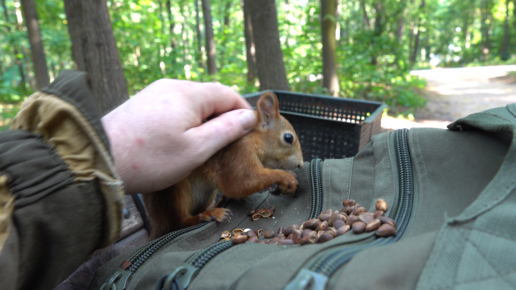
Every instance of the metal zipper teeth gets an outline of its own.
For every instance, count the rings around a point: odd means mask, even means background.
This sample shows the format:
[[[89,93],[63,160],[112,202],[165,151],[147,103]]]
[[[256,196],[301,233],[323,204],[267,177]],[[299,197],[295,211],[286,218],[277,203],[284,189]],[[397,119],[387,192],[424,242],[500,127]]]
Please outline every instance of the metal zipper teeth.
[[[396,220],[398,227],[398,232],[395,238],[395,242],[401,237],[407,226],[411,215],[413,205],[414,193],[414,183],[412,165],[408,144],[407,136],[408,130],[406,129],[396,131],[398,139],[397,146],[397,154],[399,162],[398,170],[399,178],[399,187],[401,192],[400,201],[398,205],[399,210],[396,214],[396,218],[401,215],[401,221]]]
[[[172,286],[174,285],[180,289],[184,289],[188,288],[191,282],[196,279],[203,267],[219,254],[234,246],[231,241],[220,241],[202,250],[197,251],[194,255],[189,258],[182,264],[169,274],[162,276],[158,281],[155,289],[176,289]]]
[[[311,270],[325,275],[329,277],[338,269],[360,251],[366,248],[390,244],[398,240],[403,234],[408,224],[412,209],[414,193],[413,174],[407,140],[407,129],[396,130],[396,150],[398,161],[398,171],[400,195],[400,202],[398,203],[395,215],[395,219],[398,226],[398,230],[396,236],[376,240],[369,244],[358,248],[345,250],[333,256],[333,255],[311,267]]]
[[[185,261],[185,263],[172,272],[167,279],[175,280],[185,288],[187,288],[192,281],[196,278],[202,268],[215,257],[222,252],[232,247],[233,243],[230,241],[223,241],[214,244],[205,249],[200,251]],[[313,159],[310,164],[310,176],[313,190],[312,195],[312,208],[311,210],[310,219],[318,216],[322,210],[322,179],[320,165],[321,159]],[[192,270],[191,266],[197,268]]]
[[[370,247],[390,244],[398,240],[403,234],[408,224],[412,209],[414,188],[413,179],[413,174],[407,140],[407,129],[395,131],[396,143],[396,153],[398,161],[399,197],[399,201],[394,214],[398,229],[396,237],[391,237],[378,239],[368,244],[350,249],[346,249],[338,251],[331,250],[325,253],[308,267],[309,270],[323,275],[329,277],[338,269],[347,262],[355,255],[362,250]]]
[[[231,241],[222,241],[218,242],[203,250],[186,261],[186,263],[190,264],[196,268],[201,269],[205,265],[212,259],[222,252],[232,247],[233,245]]]
[[[150,245],[143,250],[138,253],[129,260],[131,264],[126,271],[133,273],[138,270],[138,268],[158,250],[169,242],[182,235],[193,230],[200,228],[209,223],[207,222],[202,222],[202,223],[177,231],[168,234],[160,238],[155,241]]]
[[[322,185],[321,181],[322,179],[320,167],[321,159],[315,159],[311,161],[310,166],[311,166],[310,175],[313,190],[312,199],[312,208],[310,216],[310,219],[318,216],[322,210]],[[232,247],[233,245],[231,241],[223,241],[214,244],[190,257],[184,264],[189,264],[199,269],[199,270],[206,265],[209,261],[222,252]]]
[[[322,210],[322,204],[323,196],[322,185],[321,166],[320,168],[321,159],[313,159],[310,163],[310,175],[313,193],[312,196],[312,206],[311,213],[308,219],[312,219],[319,216]]]
[[[129,262],[129,266],[125,269],[121,267],[117,268],[113,273],[107,280],[100,288],[101,290],[110,289],[113,287],[116,289],[125,289],[127,283],[130,278],[139,268],[146,261],[156,252],[162,247],[171,241],[180,236],[193,230],[198,229],[208,224],[208,222],[203,222],[194,226],[170,233],[150,243],[148,246],[134,254],[131,258],[126,261]]]

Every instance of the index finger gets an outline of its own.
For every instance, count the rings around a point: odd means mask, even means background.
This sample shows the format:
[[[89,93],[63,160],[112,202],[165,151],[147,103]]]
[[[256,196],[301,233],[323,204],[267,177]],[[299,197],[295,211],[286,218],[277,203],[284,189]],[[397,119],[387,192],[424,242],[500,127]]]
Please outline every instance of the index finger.
[[[197,87],[196,92],[202,103],[200,104],[201,114],[203,119],[213,115],[218,115],[230,111],[240,109],[253,109],[250,105],[243,97],[230,87],[216,83],[203,83]]]

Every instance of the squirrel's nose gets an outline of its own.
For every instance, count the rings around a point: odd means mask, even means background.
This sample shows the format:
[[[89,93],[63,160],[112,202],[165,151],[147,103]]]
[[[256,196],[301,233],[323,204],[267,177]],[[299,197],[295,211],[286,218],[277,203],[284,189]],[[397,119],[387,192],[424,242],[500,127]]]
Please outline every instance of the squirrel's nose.
[[[303,167],[303,163],[301,163],[296,167],[300,169]]]

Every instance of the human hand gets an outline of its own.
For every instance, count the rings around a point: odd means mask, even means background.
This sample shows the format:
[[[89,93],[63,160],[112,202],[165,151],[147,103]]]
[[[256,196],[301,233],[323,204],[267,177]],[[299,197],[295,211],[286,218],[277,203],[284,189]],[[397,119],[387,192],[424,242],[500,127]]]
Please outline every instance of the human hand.
[[[256,116],[247,101],[232,89],[220,84],[164,79],[155,82],[102,118],[102,122],[109,139],[116,169],[124,183],[128,194],[154,192],[168,187],[185,178],[189,173],[202,164],[220,149],[241,137],[253,129],[256,123]],[[203,120],[215,116],[204,124]]]

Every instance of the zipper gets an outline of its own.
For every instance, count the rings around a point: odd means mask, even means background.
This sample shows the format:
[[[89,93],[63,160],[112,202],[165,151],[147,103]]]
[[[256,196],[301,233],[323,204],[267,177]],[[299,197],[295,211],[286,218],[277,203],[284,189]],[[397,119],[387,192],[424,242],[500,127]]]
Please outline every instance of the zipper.
[[[312,188],[312,207],[309,219],[312,219],[318,217],[322,211],[323,199],[322,180],[321,167],[320,162],[321,164],[321,159],[313,159],[310,163],[310,177]]]
[[[414,184],[412,167],[407,137],[408,129],[403,129],[395,131],[395,147],[398,169],[398,202],[393,214],[393,218],[396,222],[398,226],[397,234],[393,237],[378,238],[368,244],[363,245],[351,248],[341,247],[329,249],[320,253],[306,266],[301,269],[296,276],[284,289],[287,290],[299,289],[312,290],[324,289],[329,279],[337,270],[351,259],[356,254],[365,249],[376,246],[383,246],[395,242],[402,236],[408,225],[413,206],[414,192]]]
[[[156,289],[173,289],[171,285],[176,284],[178,289],[186,289],[194,278],[195,279],[204,266],[215,257],[233,246],[232,241],[222,241],[214,244],[203,250],[201,250],[188,259],[180,266],[169,275],[165,275],[159,279]]]
[[[120,267],[111,275],[107,283],[104,283],[99,290],[107,290],[112,288],[124,290],[128,280],[151,256],[168,243],[180,236],[189,232],[200,228],[210,223],[208,222],[202,222],[202,223],[183,229],[169,233],[151,242],[146,247],[132,255],[128,260],[124,261]]]
[[[183,264],[174,270],[171,274],[162,276],[158,281],[156,289],[171,289],[173,284],[180,289],[186,289],[189,285],[197,276],[204,266],[205,265],[219,254],[233,246],[232,241],[221,241],[223,242],[218,242],[207,248],[199,251],[191,257],[186,260]],[[312,186],[312,206],[309,219],[316,217],[318,217],[322,210],[323,197],[321,167],[320,164],[322,159],[313,159],[310,163],[310,179]]]

